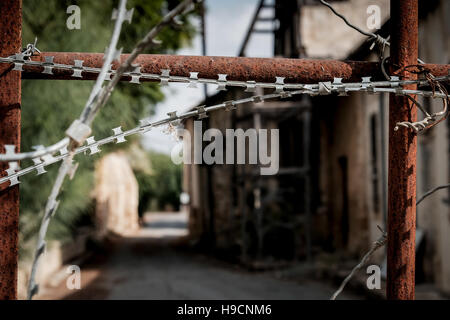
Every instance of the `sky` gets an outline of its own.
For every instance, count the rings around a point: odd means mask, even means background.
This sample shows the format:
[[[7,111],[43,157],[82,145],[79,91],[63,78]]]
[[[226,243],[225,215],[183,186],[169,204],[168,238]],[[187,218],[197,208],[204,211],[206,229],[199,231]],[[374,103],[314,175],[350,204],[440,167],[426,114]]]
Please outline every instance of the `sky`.
[[[259,0],[205,0],[206,12],[206,43],[207,55],[214,56],[236,56],[244,38]],[[156,114],[150,120],[158,120],[165,117],[168,112],[175,111],[181,112],[196,106],[204,99],[203,87],[193,88],[187,88],[186,84],[171,83],[168,87],[163,88],[166,97],[164,101],[156,105]],[[150,131],[142,139],[142,143],[145,149],[170,154],[171,149],[177,144],[174,138],[164,133],[161,126]],[[247,56],[256,57],[273,57],[273,36],[268,34],[253,34],[245,52]],[[201,36],[196,36],[191,47],[184,48],[178,51],[178,55],[201,55]],[[271,16],[271,9],[265,9],[260,16]],[[212,86],[208,88],[208,94],[214,94],[216,88]],[[259,24],[262,29],[268,25]]]

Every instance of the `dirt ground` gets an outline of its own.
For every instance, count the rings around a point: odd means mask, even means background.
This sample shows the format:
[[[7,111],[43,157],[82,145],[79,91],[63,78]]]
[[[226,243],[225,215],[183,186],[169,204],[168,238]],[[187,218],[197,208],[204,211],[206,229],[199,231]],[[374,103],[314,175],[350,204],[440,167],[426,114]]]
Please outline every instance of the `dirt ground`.
[[[144,227],[135,235],[114,239],[111,249],[94,255],[81,267],[81,289],[68,290],[66,284],[66,277],[62,277],[60,282],[55,287],[44,287],[38,299],[328,299],[336,289],[323,283],[309,279],[290,281],[277,278],[274,272],[249,272],[236,266],[185,250],[179,245],[182,238],[187,235],[186,223],[188,218],[182,213],[162,213],[146,215]],[[362,298],[344,292],[339,299],[355,299]]]

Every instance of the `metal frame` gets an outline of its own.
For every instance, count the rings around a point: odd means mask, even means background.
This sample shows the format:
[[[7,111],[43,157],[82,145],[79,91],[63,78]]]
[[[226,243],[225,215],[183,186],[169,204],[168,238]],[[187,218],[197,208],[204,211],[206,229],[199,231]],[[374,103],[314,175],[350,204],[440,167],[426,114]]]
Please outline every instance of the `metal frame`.
[[[416,169],[417,135],[410,130],[394,131],[395,124],[402,121],[408,121],[413,122],[417,121],[417,109],[407,97],[402,97],[391,94],[389,104],[389,126],[388,203],[388,239],[387,262],[387,299],[413,300],[415,296],[415,242],[416,220]],[[418,0],[391,0],[391,55],[392,65],[398,66],[399,69],[416,63],[418,56]],[[403,71],[401,75],[410,77],[414,76]],[[415,89],[417,85],[409,85],[407,89]]]
[[[413,121],[416,117],[415,108],[411,108],[408,99],[390,94],[389,169],[388,270],[387,293],[389,299],[414,299],[414,259],[416,160],[416,136],[409,130],[392,131],[398,121]],[[162,69],[170,69],[172,75],[189,76],[189,71],[196,70],[200,77],[216,78],[217,74],[228,74],[228,79],[246,81],[272,81],[277,77],[286,77],[286,83],[293,82],[317,83],[323,81],[332,81],[335,76],[347,81],[358,80],[363,76],[371,75],[375,79],[382,79],[379,63],[353,61],[281,59],[206,57],[196,57],[161,55],[142,55],[135,61],[141,65],[141,71],[160,74]],[[19,190],[17,185],[0,191],[0,299],[17,299],[17,279]],[[417,56],[418,12],[418,0],[391,0],[391,58],[393,63],[402,66],[415,63]],[[20,146],[20,73],[13,71],[6,65],[0,65],[1,74],[0,81],[0,151],[3,151],[5,143]],[[19,52],[21,47],[21,0],[2,0],[0,4],[0,11],[2,15],[0,22],[0,55],[7,56]],[[101,67],[103,54],[81,53],[55,53],[42,53],[37,59],[44,62],[45,56],[54,56],[54,63],[71,63],[75,60],[83,60],[86,66]],[[23,77],[29,79],[73,79],[71,70],[59,70],[53,75],[43,74],[32,67],[25,67]],[[426,65],[435,76],[448,75],[449,65]],[[86,73],[82,80],[94,79],[97,75]],[[0,164],[0,170],[6,170],[6,164]]]
[[[19,186],[16,185],[10,188],[4,187],[0,188],[0,300],[13,299],[17,299],[17,287],[19,212]],[[17,145],[16,153],[20,151],[20,123],[21,101],[21,76],[19,72],[11,72],[12,67],[9,65],[0,65],[0,152],[5,152],[4,145]],[[21,36],[22,26],[22,4],[21,0],[5,0],[0,2],[0,11],[2,15],[0,22],[0,56],[8,56],[16,53],[21,50],[22,40]],[[2,176],[5,175],[5,170],[8,169],[8,163],[0,163],[0,171]]]

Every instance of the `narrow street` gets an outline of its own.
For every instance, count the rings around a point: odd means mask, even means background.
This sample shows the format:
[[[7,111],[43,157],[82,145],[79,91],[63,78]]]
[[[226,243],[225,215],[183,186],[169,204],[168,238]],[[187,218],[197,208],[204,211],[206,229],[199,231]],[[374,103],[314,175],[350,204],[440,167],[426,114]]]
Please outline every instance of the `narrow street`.
[[[334,289],[330,286],[308,279],[295,282],[276,278],[274,272],[257,273],[246,271],[233,265],[184,250],[182,246],[177,245],[180,241],[180,237],[187,235],[186,223],[188,218],[182,213],[164,214],[149,214],[145,218],[145,226],[134,236],[115,240],[112,249],[103,254],[92,256],[81,268],[81,290],[67,290],[65,278],[56,288],[47,288],[39,299],[329,299]],[[344,293],[340,299],[353,299],[358,298]]]

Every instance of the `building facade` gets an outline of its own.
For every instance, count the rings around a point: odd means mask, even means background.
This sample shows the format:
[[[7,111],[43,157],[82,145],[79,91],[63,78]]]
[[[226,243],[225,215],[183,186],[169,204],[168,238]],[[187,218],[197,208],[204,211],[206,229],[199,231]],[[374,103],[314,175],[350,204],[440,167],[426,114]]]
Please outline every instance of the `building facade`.
[[[203,128],[216,128],[224,132],[229,128],[254,128],[279,129],[280,170],[276,176],[260,176],[257,165],[185,165],[183,185],[191,200],[189,205],[191,237],[206,246],[247,263],[296,259],[313,259],[322,252],[356,258],[361,256],[380,235],[379,227],[386,229],[387,197],[388,96],[357,93],[343,97],[334,95],[283,100],[261,104],[248,104],[232,112],[217,111],[204,121]],[[362,35],[349,28],[327,8],[307,1],[276,1],[273,10],[276,17],[283,18],[275,33],[275,56],[377,61],[378,57]],[[442,189],[417,207],[417,282],[433,282],[444,292],[450,293],[450,191]],[[418,137],[417,193],[419,197],[431,188],[450,182],[450,127],[448,120]],[[425,62],[450,64],[450,3],[446,1],[420,1],[419,56]],[[333,6],[355,24],[365,27],[370,14],[368,7],[375,4],[380,8],[380,28],[377,32],[384,36],[389,34],[389,1],[362,1],[351,0],[334,2]],[[212,104],[243,97],[248,93],[233,89],[208,98],[205,104]],[[442,101],[427,99],[420,102],[429,110],[436,111],[442,108]],[[373,259],[380,265],[384,265],[385,253],[381,249]],[[193,120],[183,123],[188,130],[193,131]]]

